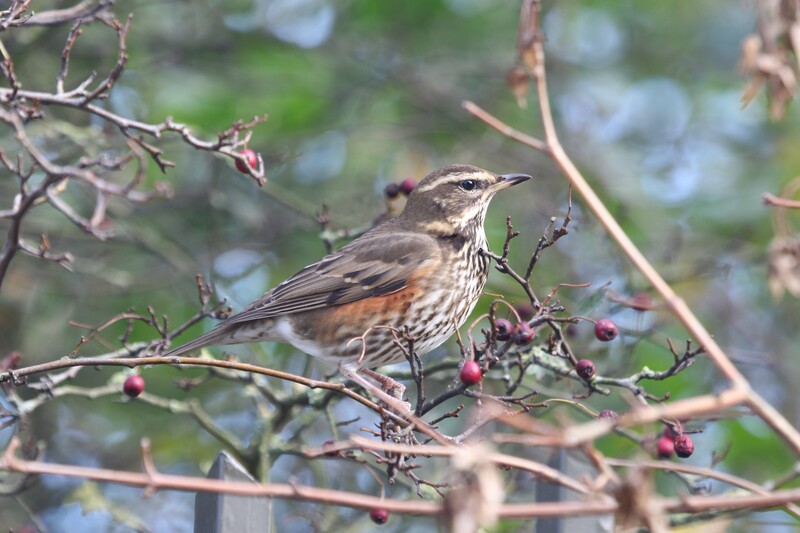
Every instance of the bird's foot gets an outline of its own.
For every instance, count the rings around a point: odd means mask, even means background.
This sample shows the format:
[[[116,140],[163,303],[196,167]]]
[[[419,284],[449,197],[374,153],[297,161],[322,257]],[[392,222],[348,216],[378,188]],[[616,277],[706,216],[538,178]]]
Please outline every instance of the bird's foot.
[[[360,374],[358,368],[342,364],[338,366],[342,375],[360,385],[375,396],[389,408],[388,414],[393,418],[406,421],[412,427],[425,434],[438,443],[444,445],[450,445],[454,443],[453,439],[442,434],[429,424],[417,416],[411,409],[410,403],[401,400],[394,396],[389,395],[383,388],[376,385]],[[394,393],[398,391],[402,394],[406,388],[394,380],[370,370],[360,370],[373,379],[391,388]],[[392,382],[395,386],[386,385]]]
[[[411,408],[411,404],[402,400],[402,397],[405,391],[405,387],[393,379],[368,369],[363,369],[359,370],[344,365],[340,365],[340,372],[347,378],[357,383],[370,393],[375,396],[397,414],[408,420],[408,415],[413,415]],[[365,374],[382,386],[379,387],[360,374]]]
[[[392,397],[402,402],[406,407],[406,411],[411,411],[411,402],[402,401],[406,390],[406,386],[390,377],[369,369],[362,369],[361,372],[376,382],[381,386],[381,389]]]

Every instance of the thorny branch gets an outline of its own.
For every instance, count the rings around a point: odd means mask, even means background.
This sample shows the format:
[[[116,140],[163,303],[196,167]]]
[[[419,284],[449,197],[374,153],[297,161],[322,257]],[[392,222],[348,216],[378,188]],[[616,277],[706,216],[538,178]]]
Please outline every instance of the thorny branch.
[[[20,443],[15,437],[0,459],[0,470],[19,473],[26,476],[45,475],[57,475],[137,486],[151,490],[174,490],[268,496],[367,509],[380,507],[393,512],[423,515],[441,515],[441,503],[393,499],[292,484],[255,484],[171,475],[158,472],[149,454],[149,443],[142,442],[142,456],[145,472],[141,473],[40,462],[17,457]],[[760,490],[744,481],[738,482],[731,476],[725,479],[753,492],[746,494],[731,494],[691,496],[658,500],[657,505],[667,513],[697,513],[705,511],[730,511],[788,505],[800,500],[800,491],[793,489],[771,492]],[[617,511],[621,503],[611,498],[600,496],[592,499],[574,502],[540,502],[505,504],[500,507],[498,516],[508,518],[527,518],[608,514]],[[347,446],[388,446],[359,439]],[[426,452],[445,451],[454,449],[437,447]],[[505,456],[514,463],[520,462],[515,456]],[[562,474],[551,470],[551,474],[563,478]],[[409,451],[409,448],[395,448],[396,451]],[[339,448],[326,448],[328,453]],[[669,469],[671,465],[664,464],[663,468]],[[535,468],[548,468],[541,464]],[[504,460],[499,455],[496,460]]]

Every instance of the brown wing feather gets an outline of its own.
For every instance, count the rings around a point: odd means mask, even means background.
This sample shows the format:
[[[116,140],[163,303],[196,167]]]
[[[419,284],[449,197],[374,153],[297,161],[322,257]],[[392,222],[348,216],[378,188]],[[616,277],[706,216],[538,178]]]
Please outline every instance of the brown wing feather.
[[[439,248],[433,238],[423,234],[413,233],[401,233],[393,234],[383,231],[369,233],[338,251],[305,268],[252,303],[246,309],[223,322],[227,325],[305,311],[357,301],[370,296],[390,294],[406,287],[409,279],[417,268],[440,253]]]

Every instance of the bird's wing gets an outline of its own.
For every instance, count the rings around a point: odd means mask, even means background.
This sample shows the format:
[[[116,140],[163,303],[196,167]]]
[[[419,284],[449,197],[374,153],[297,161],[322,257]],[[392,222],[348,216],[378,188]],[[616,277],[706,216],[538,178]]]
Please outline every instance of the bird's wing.
[[[224,321],[226,325],[310,310],[357,301],[368,297],[391,294],[406,287],[417,269],[437,258],[440,251],[436,241],[428,235],[413,233],[396,233],[379,232],[366,234],[352,243],[308,266],[252,303],[246,309]]]

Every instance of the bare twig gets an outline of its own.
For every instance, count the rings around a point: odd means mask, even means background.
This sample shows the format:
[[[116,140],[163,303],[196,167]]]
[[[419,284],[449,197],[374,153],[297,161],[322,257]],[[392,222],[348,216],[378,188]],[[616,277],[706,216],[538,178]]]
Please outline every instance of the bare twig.
[[[76,367],[107,366],[134,367],[146,365],[179,365],[224,368],[274,377],[303,385],[307,387],[334,390],[352,398],[370,409],[380,412],[381,408],[376,404],[362,396],[353,392],[344,385],[311,379],[293,374],[239,362],[195,357],[155,356],[134,358],[108,358],[100,357],[64,358],[49,362],[0,373],[0,383],[7,382],[18,384],[26,383],[28,376],[51,372],[55,370]]]
[[[764,204],[779,207],[789,208],[796,209],[800,208],[800,201],[783,198],[774,195],[770,193],[764,193],[762,197]]]

